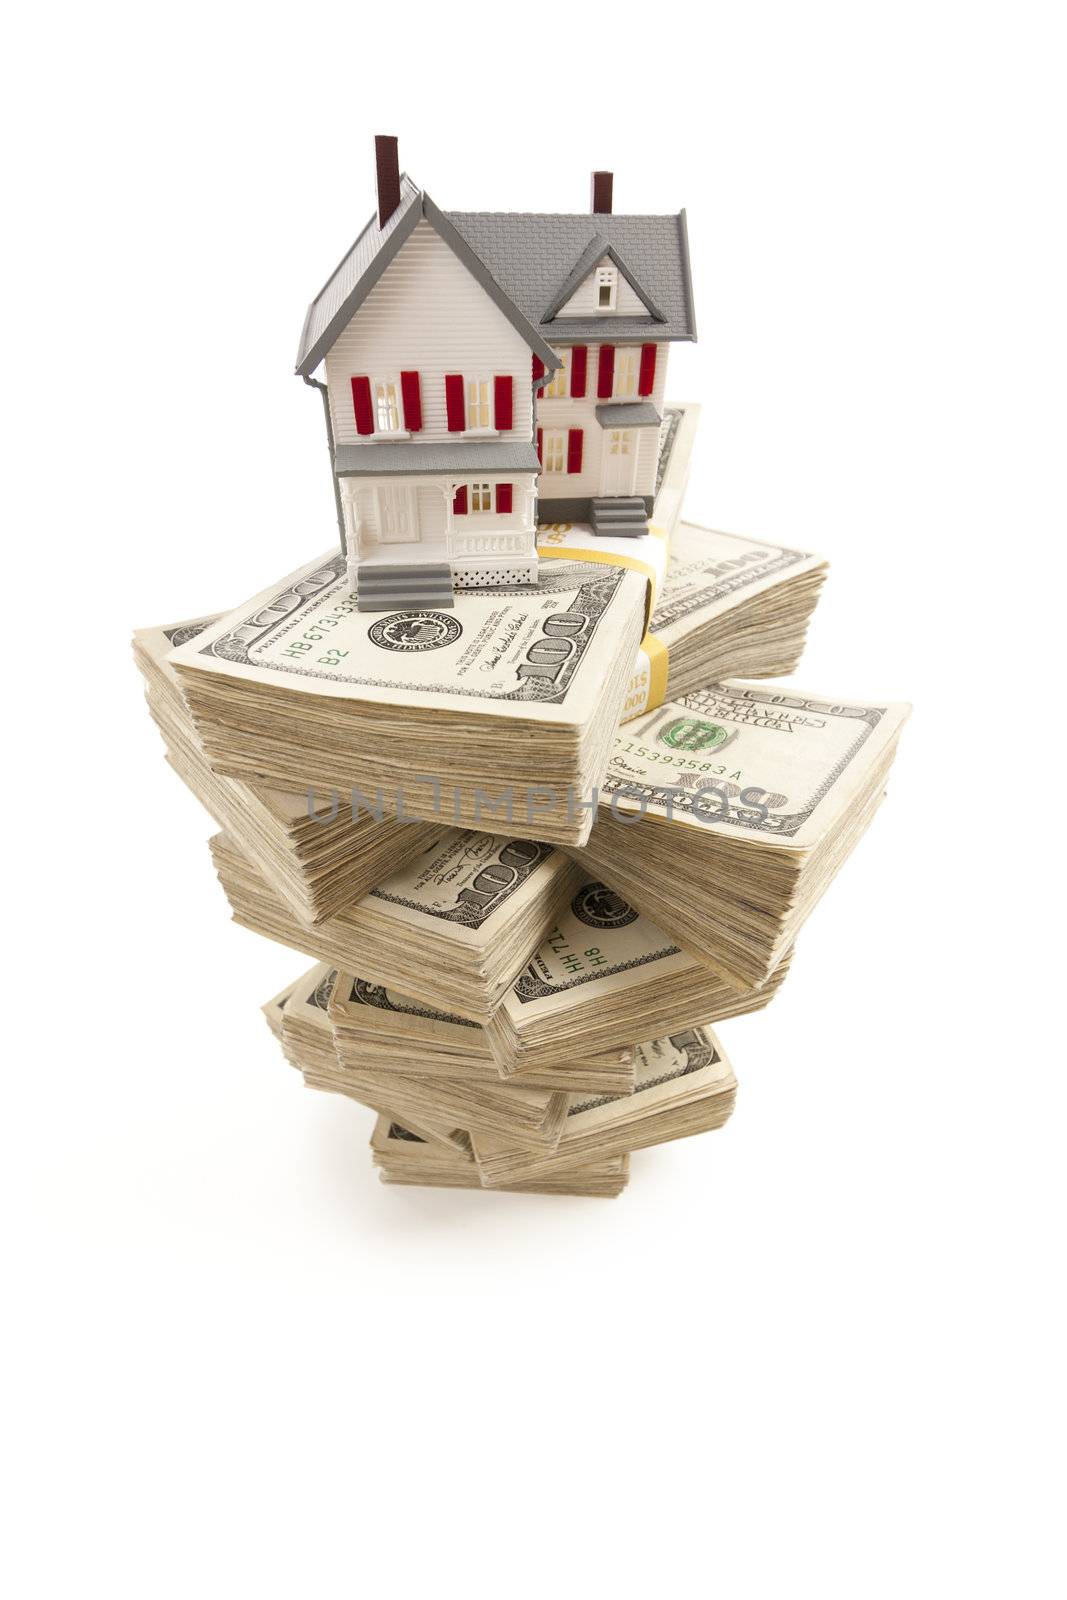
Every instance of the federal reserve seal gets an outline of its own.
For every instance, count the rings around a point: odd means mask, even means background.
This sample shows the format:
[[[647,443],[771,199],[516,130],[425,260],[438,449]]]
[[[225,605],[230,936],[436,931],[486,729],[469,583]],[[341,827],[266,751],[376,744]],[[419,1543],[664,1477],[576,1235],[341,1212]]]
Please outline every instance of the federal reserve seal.
[[[726,743],[731,736],[727,729],[716,723],[694,717],[676,717],[658,731],[657,738],[672,749],[699,751],[715,749]]]
[[[575,917],[584,924],[599,929],[619,929],[637,920],[638,913],[613,890],[600,883],[588,883],[582,887],[572,902],[571,909]]]
[[[444,612],[426,610],[393,613],[373,624],[368,636],[372,642],[383,649],[405,653],[421,652],[448,646],[462,635],[462,626],[455,618]]]

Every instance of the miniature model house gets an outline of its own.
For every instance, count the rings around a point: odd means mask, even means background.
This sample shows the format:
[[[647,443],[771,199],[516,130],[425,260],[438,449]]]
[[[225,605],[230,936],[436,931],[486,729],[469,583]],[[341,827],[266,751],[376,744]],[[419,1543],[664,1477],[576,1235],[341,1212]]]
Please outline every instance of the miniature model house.
[[[588,522],[596,535],[644,533],[652,504],[669,342],[696,338],[684,215],[613,216],[610,173],[594,173],[591,214],[444,213],[399,170],[395,138],[376,139],[378,210],[307,310],[296,372],[323,391],[343,549],[360,610],[451,604],[452,589],[535,583],[537,523]]]

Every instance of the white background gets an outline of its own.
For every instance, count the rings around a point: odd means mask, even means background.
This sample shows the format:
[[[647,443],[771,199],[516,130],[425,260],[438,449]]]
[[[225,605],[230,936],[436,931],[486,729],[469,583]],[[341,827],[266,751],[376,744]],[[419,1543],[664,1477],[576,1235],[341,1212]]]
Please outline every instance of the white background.
[[[478,7],[136,6],[21,8],[6,46],[3,682],[10,693],[4,1207],[11,1593],[24,1595],[687,1594],[704,1585],[727,1597],[1062,1595],[1051,1523],[1062,1502],[1062,970],[1064,309],[1062,12],[1036,5]],[[444,208],[585,210],[592,167],[613,168],[617,210],[688,210],[701,343],[673,350],[671,394],[705,406],[687,511],[693,520],[825,552],[833,566],[797,683],[824,692],[915,701],[883,813],[805,931],[791,980],[769,1011],[722,1027],[742,1085],[726,1131],[636,1157],[630,1190],[614,1204],[382,1188],[371,1170],[362,1108],[301,1090],[257,1011],[306,961],[231,926],[205,850],[211,824],[166,768],[127,649],[130,629],[233,605],[332,542],[333,514],[320,402],[291,375],[305,305],[373,209],[372,134],[399,134],[403,164]]]

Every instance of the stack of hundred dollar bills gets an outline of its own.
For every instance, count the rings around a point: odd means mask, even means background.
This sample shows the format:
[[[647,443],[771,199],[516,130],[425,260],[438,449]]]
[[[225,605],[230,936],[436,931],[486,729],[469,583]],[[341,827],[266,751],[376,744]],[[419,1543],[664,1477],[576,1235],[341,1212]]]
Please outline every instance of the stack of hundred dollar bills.
[[[313,963],[262,1009],[287,1059],[310,1088],[342,1095],[369,1108],[370,1157],[386,1183],[610,1198],[626,1188],[634,1151],[722,1126],[732,1113],[738,1084],[714,1024],[769,1005],[785,980],[802,926],[875,815],[908,709],[767,682],[795,671],[826,569],[817,556],[688,524],[679,517],[697,408],[667,407],[652,528],[656,560],[591,559],[558,548],[575,530],[547,529],[538,587],[460,591],[448,611],[359,613],[337,551],[313,559],[233,610],[137,631],[133,651],[170,764],[215,821],[210,856],[237,923],[300,952]]]

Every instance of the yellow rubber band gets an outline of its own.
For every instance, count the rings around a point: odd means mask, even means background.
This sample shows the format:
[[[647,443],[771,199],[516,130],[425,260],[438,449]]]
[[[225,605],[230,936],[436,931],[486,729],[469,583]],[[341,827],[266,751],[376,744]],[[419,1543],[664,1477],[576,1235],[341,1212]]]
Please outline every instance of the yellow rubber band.
[[[647,634],[642,642],[642,648],[648,657],[650,668],[650,685],[647,709],[651,710],[661,705],[666,698],[669,666],[669,651],[667,645],[653,634]]]
[[[650,564],[639,558],[604,551],[570,547],[539,547],[538,554],[540,558],[553,558],[623,567],[641,573],[648,581],[645,624],[646,629],[655,605],[657,574]]]

